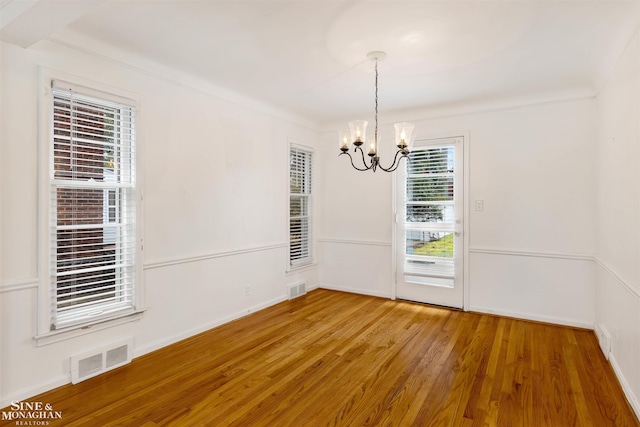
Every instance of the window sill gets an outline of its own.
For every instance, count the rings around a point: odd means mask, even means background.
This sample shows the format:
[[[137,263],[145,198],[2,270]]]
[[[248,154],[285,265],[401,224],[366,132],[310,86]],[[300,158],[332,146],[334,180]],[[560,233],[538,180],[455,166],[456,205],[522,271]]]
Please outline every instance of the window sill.
[[[45,346],[51,344],[74,338],[80,336],[120,325],[140,320],[143,316],[145,310],[140,310],[114,318],[100,320],[95,323],[80,325],[36,335],[34,338],[37,347]]]
[[[316,262],[312,262],[310,263],[293,266],[289,266],[287,270],[286,271],[287,274],[292,274],[312,269],[317,267],[317,263]]]

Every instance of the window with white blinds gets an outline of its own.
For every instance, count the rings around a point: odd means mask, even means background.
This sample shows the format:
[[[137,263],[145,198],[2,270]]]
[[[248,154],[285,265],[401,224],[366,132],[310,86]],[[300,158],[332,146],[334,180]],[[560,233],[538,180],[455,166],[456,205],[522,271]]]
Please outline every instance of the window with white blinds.
[[[291,147],[289,164],[290,178],[289,219],[289,260],[292,267],[312,263],[312,184],[312,152],[301,148]]]
[[[52,330],[89,322],[127,313],[135,308],[134,295],[136,279],[136,235],[134,106],[84,93],[61,82],[53,82],[52,123],[52,135],[50,143],[50,236],[51,300]]]
[[[431,283],[435,283],[433,277],[440,277],[442,286],[453,286],[454,269],[455,197],[454,191],[455,167],[455,146],[425,146],[414,148],[406,165],[405,236],[405,274],[416,276],[429,276]]]

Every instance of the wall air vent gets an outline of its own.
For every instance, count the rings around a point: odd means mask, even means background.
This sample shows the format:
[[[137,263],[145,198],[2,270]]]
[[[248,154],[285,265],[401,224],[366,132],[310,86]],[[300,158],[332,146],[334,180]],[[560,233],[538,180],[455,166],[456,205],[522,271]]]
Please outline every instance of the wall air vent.
[[[300,282],[300,283],[288,286],[288,299],[290,300],[300,296],[306,294],[306,283],[304,282]]]
[[[70,357],[70,366],[71,382],[75,384],[103,373],[129,363],[132,359],[133,349],[133,338],[127,340],[98,348],[94,350],[75,355]]]

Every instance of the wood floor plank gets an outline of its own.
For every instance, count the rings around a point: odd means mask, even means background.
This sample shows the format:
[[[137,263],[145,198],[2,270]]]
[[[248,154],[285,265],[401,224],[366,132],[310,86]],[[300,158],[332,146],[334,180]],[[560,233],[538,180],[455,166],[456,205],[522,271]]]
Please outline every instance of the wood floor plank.
[[[592,331],[563,327],[326,290],[316,290],[305,296],[282,303],[135,359],[133,363],[75,385],[64,386],[30,399],[49,403],[64,416],[58,424],[52,420],[49,426],[341,426],[502,427],[639,426],[609,364],[603,356]],[[0,425],[16,425],[2,420]]]
[[[362,395],[370,389],[371,382],[382,376],[389,368],[389,361],[388,354],[406,349],[405,342],[400,338],[411,336],[417,331],[418,327],[409,313],[400,315],[400,322],[390,317],[383,322],[379,331],[379,339],[369,341],[374,351],[380,354],[370,359],[371,363],[363,365],[358,363],[356,359],[350,358],[345,360],[348,375],[342,375],[338,373],[339,382],[327,383],[325,388],[313,399],[312,412],[321,418],[332,419],[332,423],[338,424],[346,422],[344,418],[346,414],[352,413],[359,405],[362,400]],[[298,417],[292,421],[298,423],[304,422],[303,417]],[[335,390],[343,390],[343,393],[335,393]],[[394,304],[401,309],[406,306]],[[394,324],[396,324],[390,331],[389,326]]]
[[[623,390],[619,387],[612,369],[602,356],[596,337],[592,333],[585,331],[579,331],[576,335],[580,355],[577,359],[577,371],[589,403],[588,405],[592,419],[598,421],[593,425],[633,426],[637,424],[630,424],[626,417],[618,412],[620,408],[619,401],[624,399]]]

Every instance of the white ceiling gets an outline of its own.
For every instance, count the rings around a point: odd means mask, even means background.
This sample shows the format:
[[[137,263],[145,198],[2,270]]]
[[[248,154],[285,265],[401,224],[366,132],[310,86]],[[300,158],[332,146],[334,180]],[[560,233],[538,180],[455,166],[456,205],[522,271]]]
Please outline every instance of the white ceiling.
[[[119,53],[188,73],[213,84],[321,123],[373,110],[373,63],[365,59],[368,51],[384,50],[388,57],[380,63],[380,112],[487,103],[511,99],[587,96],[595,94],[639,24],[639,2],[610,0],[590,1],[405,1],[401,0],[379,1],[312,0],[266,1],[111,0],[55,1],[2,0],[2,39],[28,46],[44,37],[108,55]]]

